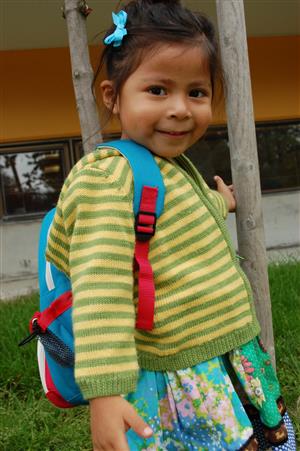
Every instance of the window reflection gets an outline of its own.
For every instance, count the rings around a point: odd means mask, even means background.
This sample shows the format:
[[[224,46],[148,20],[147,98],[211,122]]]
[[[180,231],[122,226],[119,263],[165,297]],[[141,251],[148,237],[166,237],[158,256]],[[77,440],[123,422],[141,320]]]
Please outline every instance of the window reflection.
[[[0,163],[1,189],[3,198],[4,210],[7,215],[13,215],[46,211],[55,206],[64,178],[63,171],[62,150],[49,150],[49,151],[10,153],[0,155]]]
[[[276,127],[264,126],[257,128],[257,140],[259,152],[260,172],[262,184],[262,189],[266,191],[298,187],[300,187],[300,124],[292,124],[288,125],[277,125]]]
[[[26,144],[22,146],[3,146],[0,151],[0,210],[6,218],[46,212],[56,205],[63,182],[71,165],[70,156],[73,164],[82,156],[82,147],[80,138],[74,138],[67,141]],[[300,188],[300,121],[287,122],[257,123],[256,128],[262,190],[266,192],[272,192]],[[226,127],[213,127],[208,132],[205,137],[188,150],[187,154],[192,160],[210,186],[215,189],[214,175],[219,174],[227,184],[231,183],[230,157],[227,131]],[[104,140],[119,139],[116,135],[104,135]]]
[[[258,153],[262,191],[266,192],[270,191],[300,188],[300,122],[293,123],[282,123],[256,124],[256,130]],[[215,189],[213,176],[217,174],[221,176],[228,185],[232,180],[230,164],[230,156],[227,130],[224,128],[211,129],[206,136],[187,151],[187,155],[189,156],[210,186]]]
[[[191,147],[186,154],[190,158],[202,175],[210,187],[215,188],[215,183],[213,177],[218,174],[227,184],[231,184],[231,175],[230,158],[228,138],[226,129],[222,127],[221,129],[210,129],[205,136],[205,137]]]

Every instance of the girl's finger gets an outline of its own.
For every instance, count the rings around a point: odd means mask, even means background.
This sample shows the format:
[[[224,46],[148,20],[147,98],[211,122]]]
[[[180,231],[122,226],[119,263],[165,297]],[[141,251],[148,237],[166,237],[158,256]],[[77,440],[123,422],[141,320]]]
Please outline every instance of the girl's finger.
[[[140,436],[144,438],[148,438],[152,436],[153,432],[152,430],[144,420],[140,417],[132,406],[129,406],[128,410],[126,412],[126,416],[125,420],[126,424],[129,428],[131,428]]]
[[[214,179],[216,183],[221,182],[225,183],[224,182],[223,179],[219,176],[214,176]]]

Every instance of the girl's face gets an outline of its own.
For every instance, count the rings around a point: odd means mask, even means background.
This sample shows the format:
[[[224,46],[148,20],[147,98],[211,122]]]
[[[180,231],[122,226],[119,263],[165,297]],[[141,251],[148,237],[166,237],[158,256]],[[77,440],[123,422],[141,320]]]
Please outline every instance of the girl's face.
[[[125,82],[113,108],[113,112],[119,116],[122,129],[122,139],[130,139],[150,149],[154,154],[164,157],[175,157],[181,154],[204,134],[212,118],[211,102],[212,98],[212,89],[208,61],[201,47],[175,43],[162,46],[147,53],[141,63]],[[113,90],[113,83],[105,80],[102,84],[104,102],[108,107],[111,100],[111,94]]]

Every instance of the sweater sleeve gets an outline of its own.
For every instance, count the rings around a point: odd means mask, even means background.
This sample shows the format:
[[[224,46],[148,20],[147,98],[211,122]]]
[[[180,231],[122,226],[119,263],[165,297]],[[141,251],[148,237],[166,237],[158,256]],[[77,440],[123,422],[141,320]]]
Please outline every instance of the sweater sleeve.
[[[132,201],[129,191],[124,190],[123,185],[128,186],[127,182],[120,184],[115,178],[100,170],[92,167],[84,169],[78,172],[63,193],[58,204],[57,211],[49,237],[47,258],[71,277],[73,297],[73,324],[75,344],[75,377],[83,395],[87,399],[97,397],[128,393],[135,389],[138,373],[137,355],[134,338],[135,318],[135,310],[133,300],[134,283],[132,270],[135,238]]]
[[[225,199],[224,198],[220,193],[214,190],[210,189],[208,189],[208,195],[215,207],[219,212],[225,220],[228,214],[228,206]]]

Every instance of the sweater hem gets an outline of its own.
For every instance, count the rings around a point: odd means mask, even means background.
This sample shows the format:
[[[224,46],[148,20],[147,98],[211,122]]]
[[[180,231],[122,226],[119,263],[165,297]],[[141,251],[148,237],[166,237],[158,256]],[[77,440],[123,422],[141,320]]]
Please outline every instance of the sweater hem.
[[[127,372],[125,377],[123,377],[118,374],[108,374],[96,376],[88,377],[82,380],[78,379],[76,381],[79,387],[84,398],[87,400],[98,397],[110,396],[126,394],[135,391],[137,383],[138,377],[138,370],[133,372]]]
[[[227,353],[254,339],[260,332],[260,327],[258,322],[254,322],[239,330],[236,330],[226,336],[222,336],[217,339],[205,343],[179,352],[174,355],[168,356],[160,356],[142,351],[138,350],[138,361],[140,368],[152,371],[175,371],[194,366],[199,363],[209,360],[213,358]]]

